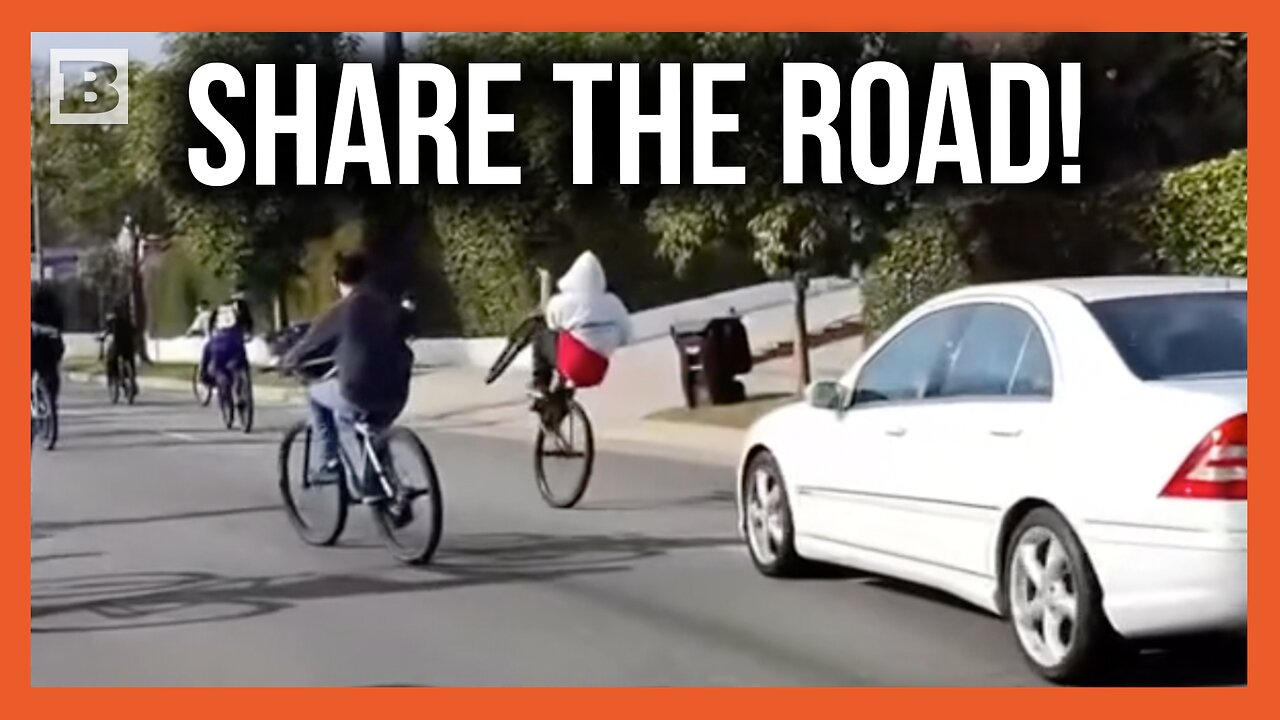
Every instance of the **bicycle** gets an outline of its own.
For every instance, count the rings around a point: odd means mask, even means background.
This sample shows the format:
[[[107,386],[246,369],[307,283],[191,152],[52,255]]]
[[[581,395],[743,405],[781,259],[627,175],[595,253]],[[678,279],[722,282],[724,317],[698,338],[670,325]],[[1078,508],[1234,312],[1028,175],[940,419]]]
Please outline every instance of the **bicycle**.
[[[117,357],[114,363],[109,359],[105,359],[108,391],[111,404],[118,404],[123,393],[128,405],[134,405],[138,393],[138,386],[136,376],[136,367],[132,357]],[[105,352],[100,348],[100,356],[105,358]]]
[[[36,438],[40,437],[42,441],[42,446],[46,451],[51,451],[55,448],[58,438],[59,425],[58,418],[57,403],[44,377],[37,373],[33,373],[31,389],[31,446],[34,447]]]
[[[340,426],[339,458],[341,462],[340,480],[313,482],[310,467],[312,456],[312,428],[307,420],[300,420],[286,431],[279,450],[279,484],[286,511],[295,530],[304,542],[317,546],[332,546],[344,532],[350,504],[368,504],[386,547],[397,560],[406,564],[419,565],[429,562],[436,550],[442,534],[443,500],[437,473],[429,451],[415,432],[405,426],[374,427],[363,417],[350,424],[357,448],[355,453],[349,452]],[[327,511],[328,521],[309,519],[299,498],[318,499],[323,496],[330,499],[334,507]],[[422,537],[415,542],[407,530],[418,519],[425,519],[429,524]],[[420,471],[424,487],[413,487],[406,481],[406,470],[413,465]],[[300,468],[301,492],[297,493],[291,488],[292,470]],[[365,490],[375,483],[382,492],[378,499],[368,498]],[[305,364],[309,367],[333,362],[329,358]],[[415,505],[415,501],[425,497],[427,504],[423,510]],[[292,451],[301,448],[301,458],[295,462]]]
[[[576,399],[574,386],[556,370],[550,391],[531,408],[538,415],[539,423],[534,442],[534,469],[537,486],[544,501],[554,508],[565,509],[574,507],[584,496],[593,471],[595,452],[593,429],[586,411]],[[538,332],[545,328],[545,320],[539,312],[525,318],[510,335],[506,345],[487,373],[485,383],[490,384],[503,374],[521,351],[531,343]],[[562,495],[553,490],[548,471],[560,463],[548,463],[549,459],[564,460],[566,465],[581,458],[581,467],[575,472],[570,472],[569,492]],[[582,448],[577,450],[575,440],[580,436]],[[580,426],[581,432],[574,432]]]
[[[238,419],[244,433],[248,434],[252,431],[254,416],[254,402],[250,369],[242,363],[238,363],[228,378],[226,373],[218,373],[218,379],[215,387],[220,413],[225,427],[229,430],[234,428]]]

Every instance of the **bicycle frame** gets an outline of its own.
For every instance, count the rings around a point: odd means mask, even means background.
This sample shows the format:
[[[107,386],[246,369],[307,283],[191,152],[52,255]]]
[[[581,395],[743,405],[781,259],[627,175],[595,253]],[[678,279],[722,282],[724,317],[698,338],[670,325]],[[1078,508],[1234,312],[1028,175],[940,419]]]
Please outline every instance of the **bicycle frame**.
[[[375,473],[386,497],[393,497],[394,489],[387,480],[385,470],[373,446],[372,431],[365,422],[350,423],[350,432],[355,436],[358,446],[360,465],[364,469],[357,474],[351,454],[344,445],[344,422],[338,417],[338,441],[339,456],[344,468],[344,477],[348,491],[353,498],[362,499],[367,494],[365,488],[370,470]]]
[[[343,476],[349,495],[354,498],[361,499],[366,495],[364,487],[368,478],[367,474],[370,469],[376,474],[385,495],[391,498],[394,494],[394,489],[387,480],[386,470],[373,446],[373,432],[368,423],[358,420],[349,423],[335,413],[335,417],[338,434],[338,455],[344,471]],[[360,463],[364,470],[357,472],[352,457],[354,453],[348,449],[346,439],[351,435],[355,436]],[[304,463],[310,463],[312,434],[313,428],[308,428]],[[302,364],[306,367],[332,363],[332,358],[322,358]],[[309,474],[304,464],[303,487],[310,487]],[[333,376],[336,369],[315,381],[322,381]]]

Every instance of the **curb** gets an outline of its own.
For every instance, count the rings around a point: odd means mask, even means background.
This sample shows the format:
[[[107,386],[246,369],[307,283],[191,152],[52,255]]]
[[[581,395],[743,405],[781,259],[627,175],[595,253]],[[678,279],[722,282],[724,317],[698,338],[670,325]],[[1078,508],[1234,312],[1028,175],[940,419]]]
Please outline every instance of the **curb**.
[[[300,389],[256,385],[253,389],[254,401],[275,404],[291,404],[304,398],[304,392]],[[180,391],[191,392],[191,382],[170,378],[148,377],[144,376],[137,379],[139,388],[164,391]],[[73,371],[64,374],[69,381],[86,384],[104,383],[105,373]]]

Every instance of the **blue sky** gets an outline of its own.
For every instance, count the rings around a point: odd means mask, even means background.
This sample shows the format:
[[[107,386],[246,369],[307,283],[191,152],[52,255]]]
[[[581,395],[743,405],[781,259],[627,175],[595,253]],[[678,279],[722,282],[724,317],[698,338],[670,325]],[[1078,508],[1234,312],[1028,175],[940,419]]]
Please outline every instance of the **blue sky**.
[[[33,63],[47,64],[49,49],[54,48],[127,48],[130,52],[130,57],[150,64],[163,56],[163,41],[161,33],[138,32],[134,33],[118,32],[32,32],[31,37],[31,55]],[[381,33],[355,33],[365,37],[363,45],[366,50],[380,51],[382,46]],[[405,45],[413,45],[422,33],[405,33]]]

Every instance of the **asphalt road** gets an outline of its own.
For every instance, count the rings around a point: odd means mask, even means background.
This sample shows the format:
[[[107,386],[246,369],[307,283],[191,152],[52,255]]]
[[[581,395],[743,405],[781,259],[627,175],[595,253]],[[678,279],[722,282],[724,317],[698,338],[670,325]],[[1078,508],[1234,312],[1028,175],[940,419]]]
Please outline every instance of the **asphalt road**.
[[[364,510],[356,508],[342,544],[325,550],[302,544],[281,511],[274,472],[279,431],[299,414],[297,409],[259,410],[259,428],[250,437],[220,429],[215,410],[197,408],[188,396],[147,393],[135,407],[109,407],[101,390],[69,387],[63,402],[63,440],[52,454],[36,450],[32,458],[31,679],[33,686],[665,686],[1038,685],[1022,664],[1005,624],[926,590],[856,573],[834,572],[821,579],[777,582],[756,574],[735,534],[730,474],[723,468],[601,452],[588,496],[575,511],[555,511],[544,505],[533,484],[529,443],[420,430],[431,448],[445,484],[445,535],[434,563],[423,570],[399,566],[385,553]],[[1143,655],[1119,684],[1244,684],[1244,647],[1197,642],[1192,648]]]

